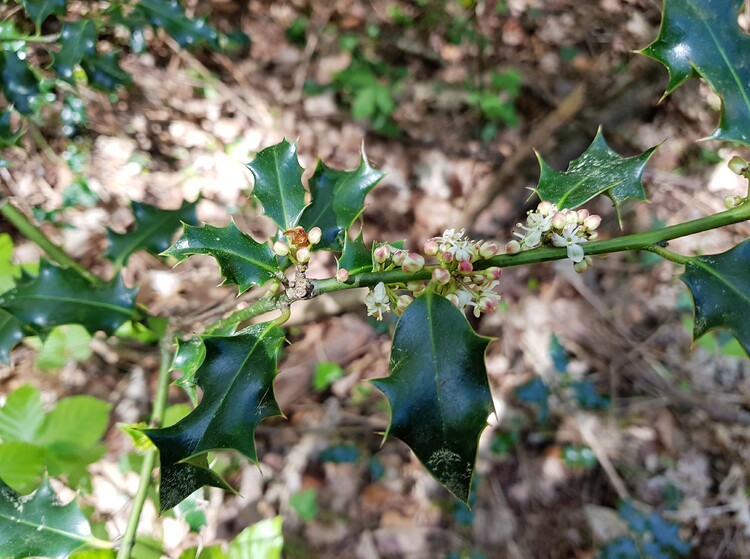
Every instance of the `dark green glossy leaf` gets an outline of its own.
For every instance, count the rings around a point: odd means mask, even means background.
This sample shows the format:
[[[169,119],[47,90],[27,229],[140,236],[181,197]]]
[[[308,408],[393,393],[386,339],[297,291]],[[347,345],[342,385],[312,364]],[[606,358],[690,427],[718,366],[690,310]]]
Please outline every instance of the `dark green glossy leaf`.
[[[747,61],[750,50],[750,38],[738,25],[738,15],[744,4],[743,0],[664,0],[660,33],[656,40],[640,52],[666,65],[669,72],[669,80],[665,94],[669,94],[691,77],[698,75],[707,81],[714,91],[722,100],[722,109],[719,125],[711,137],[716,139],[740,142],[750,146],[750,66]]]
[[[305,207],[305,191],[301,181],[304,169],[300,166],[296,151],[296,144],[284,140],[280,143],[269,147],[259,152],[253,161],[247,164],[255,179],[255,184],[252,193],[262,203],[266,215],[273,219],[280,228],[285,231],[291,229],[296,226]]]
[[[193,227],[185,225],[182,236],[168,249],[162,254],[174,257],[181,261],[194,254],[210,255],[216,259],[226,283],[238,285],[240,293],[255,285],[260,285],[282,273],[274,253],[266,243],[260,243],[238,229],[233,221],[223,228],[206,225],[202,227]]]
[[[575,209],[600,194],[606,194],[612,199],[619,213],[619,205],[626,199],[646,200],[642,179],[644,168],[656,147],[651,148],[639,155],[631,157],[622,157],[612,150],[605,141],[600,127],[593,142],[581,156],[570,163],[566,172],[560,172],[549,167],[537,152],[540,169],[540,177],[535,192],[542,199],[556,204],[560,209],[564,208]]]
[[[23,134],[23,130],[19,129],[14,131],[12,128],[11,121],[12,109],[7,109],[0,112],[0,148],[13,147],[18,146]]]
[[[365,197],[369,192],[385,175],[381,172],[371,167],[368,162],[363,147],[360,163],[357,169],[348,172],[337,182],[333,204],[333,208],[340,225],[347,231],[362,212],[364,208]]]
[[[126,72],[119,67],[119,62],[120,52],[108,52],[108,53],[86,56],[81,60],[81,65],[87,76],[89,84],[92,88],[98,89],[104,91],[113,91],[118,87],[130,84],[133,78]]]
[[[390,376],[373,382],[388,398],[391,408],[391,420],[385,436],[394,435],[406,443],[434,477],[462,502],[468,501],[480,434],[487,424],[487,417],[494,410],[483,356],[490,339],[478,336],[472,329],[463,314],[445,298],[429,292],[410,304],[396,325],[390,362]]]
[[[695,315],[693,337],[695,341],[711,329],[726,329],[736,337],[746,351],[750,355],[750,294],[750,239],[721,254],[695,257],[690,258],[681,277],[692,293],[694,303]]]
[[[195,388],[195,374],[204,361],[206,353],[205,346],[201,337],[196,337],[186,340],[177,339],[177,347],[171,367],[171,370],[178,370],[182,372],[182,376],[173,383],[179,386],[188,393],[193,404],[197,406],[197,392]]]
[[[89,523],[74,501],[64,506],[60,505],[48,482],[44,482],[37,491],[28,496],[20,496],[0,480],[0,548],[4,557],[19,559],[31,556],[39,556],[55,559],[64,559],[90,539],[91,531]]]
[[[134,308],[136,289],[126,289],[119,275],[109,282],[99,285],[93,285],[74,270],[57,267],[42,259],[38,277],[18,281],[18,286],[0,296],[0,308],[8,312],[27,326],[39,332],[48,331],[58,325],[74,323],[82,325],[91,333],[101,330],[111,335],[117,327],[127,320],[136,317]]]
[[[10,351],[24,338],[24,332],[23,323],[6,311],[0,309],[0,363],[7,364],[10,362]]]
[[[61,15],[65,13],[66,9],[66,0],[22,0],[22,3],[29,17],[37,27],[51,14]]]
[[[174,38],[180,46],[184,48],[203,43],[219,50],[219,35],[212,27],[207,24],[205,19],[192,19],[187,16],[177,0],[141,0],[136,6],[135,11],[144,17],[147,22],[154,27],[162,28]]]
[[[341,258],[338,262],[338,269],[345,269],[352,275],[367,272],[371,272],[373,268],[372,251],[365,246],[363,240],[361,230],[356,238],[352,239],[347,236]]]
[[[96,41],[97,37],[95,25],[92,20],[78,20],[74,21],[67,21],[62,24],[60,39],[60,52],[55,55],[53,66],[63,80],[71,84],[75,83],[74,73],[75,67],[86,56],[96,56]]]
[[[9,51],[0,52],[0,77],[4,94],[8,102],[12,104],[17,111],[25,115],[32,114],[35,110],[37,98],[40,92],[39,81],[25,61],[20,58],[18,53]]]
[[[254,438],[255,427],[264,419],[281,413],[273,393],[273,382],[277,369],[277,354],[284,337],[283,333],[274,323],[263,323],[248,328],[233,336],[225,337],[203,337],[207,356],[195,376],[196,384],[204,390],[201,402],[189,415],[173,426],[161,429],[149,429],[144,431],[160,451],[162,481],[160,495],[162,510],[174,506],[204,484],[217,485],[221,482],[205,465],[205,453],[212,450],[235,449],[253,461],[257,460]],[[195,459],[201,459],[203,463],[195,463]]]
[[[159,255],[169,247],[182,222],[195,225],[198,221],[196,213],[197,200],[191,203],[184,201],[180,209],[176,210],[164,210],[151,205],[135,202],[131,204],[135,222],[131,230],[124,234],[108,231],[109,246],[104,256],[119,265],[126,264],[130,255],[139,250],[146,250],[152,254]]]

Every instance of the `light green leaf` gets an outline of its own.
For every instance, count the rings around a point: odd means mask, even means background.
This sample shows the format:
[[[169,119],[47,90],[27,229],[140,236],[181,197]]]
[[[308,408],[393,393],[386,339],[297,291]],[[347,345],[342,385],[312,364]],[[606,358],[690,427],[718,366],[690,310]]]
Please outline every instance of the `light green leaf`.
[[[42,370],[49,370],[60,369],[69,361],[81,362],[87,359],[93,354],[89,346],[92,337],[83,326],[76,324],[71,324],[55,327],[44,340],[35,364]]]
[[[111,405],[94,397],[82,395],[61,399],[50,413],[46,417],[42,426],[37,435],[36,443],[47,446],[66,443],[81,448],[93,446],[100,441],[106,430],[109,420]]]
[[[280,228],[285,231],[291,229],[296,226],[305,207],[305,191],[301,181],[304,169],[300,166],[296,151],[296,144],[284,140],[280,143],[269,147],[259,152],[253,161],[247,164],[255,179],[253,194],[262,203],[266,215],[273,219]]]
[[[448,489],[459,500],[468,503],[480,435],[487,424],[487,418],[493,407],[484,359],[484,355],[489,339],[478,336],[472,329],[462,312],[443,297],[427,292],[408,306],[396,325],[390,361],[390,377],[372,381],[387,397],[391,408],[391,421],[384,437],[396,436],[406,443],[436,480]]]
[[[36,388],[30,385],[23,385],[9,394],[5,404],[0,410],[0,439],[5,442],[14,441],[35,442],[37,434],[44,421],[45,414],[43,409],[39,392]]]
[[[0,479],[16,492],[22,494],[28,494],[37,487],[44,473],[46,453],[45,449],[26,442],[13,441],[0,444]]]
[[[690,258],[680,279],[689,287],[693,297],[695,316],[693,338],[697,340],[711,329],[726,329],[736,337],[743,347],[746,353],[750,356],[750,295],[750,239],[721,254],[694,257]]]
[[[227,556],[228,559],[281,559],[283,547],[283,539],[282,526],[283,520],[281,516],[271,518],[260,521],[242,531],[230,544]]]
[[[75,66],[79,64],[85,56],[95,56],[97,35],[93,20],[80,19],[80,20],[63,22],[60,37],[60,52],[54,55],[53,66],[62,80],[75,85]]]
[[[18,53],[10,51],[0,52],[0,81],[6,98],[20,114],[28,115],[35,112],[37,99],[40,92],[38,79]]]
[[[359,89],[355,94],[352,106],[352,118],[355,120],[368,120],[374,115],[376,108],[377,85],[375,83],[373,86],[365,88]]]
[[[171,370],[178,370],[182,372],[182,376],[173,383],[185,390],[189,396],[194,406],[197,405],[197,392],[195,388],[195,374],[204,361],[206,352],[204,343],[200,337],[197,336],[187,340],[177,339],[177,347],[171,367]]]
[[[750,66],[746,63],[750,50],[750,37],[738,26],[738,15],[744,4],[743,0],[664,0],[660,33],[656,40],[640,52],[666,65],[669,72],[669,79],[665,96],[671,93],[691,77],[699,76],[705,80],[722,100],[722,108],[719,126],[710,137],[721,140],[739,142],[750,146]]]
[[[104,256],[117,264],[126,264],[130,255],[139,250],[145,250],[154,255],[159,255],[169,247],[176,233],[180,228],[182,223],[195,225],[197,221],[196,208],[199,200],[189,203],[184,201],[180,209],[176,210],[164,210],[155,206],[135,202],[131,204],[135,222],[131,230],[124,234],[108,231],[109,246]]]
[[[39,556],[54,559],[64,559],[90,539],[91,535],[90,525],[75,502],[61,507],[48,482],[44,482],[38,490],[29,496],[21,496],[0,480],[0,549],[5,557],[20,559],[31,556]]]
[[[52,14],[61,15],[65,13],[66,9],[66,0],[21,0],[24,7],[29,17],[38,28],[44,20]]]
[[[237,284],[240,294],[254,285],[261,285],[267,281],[275,278],[282,273],[275,256],[268,244],[258,242],[238,229],[233,221],[223,228],[206,225],[199,227],[185,225],[182,236],[168,249],[164,251],[164,255],[175,257],[181,262],[191,255],[199,254],[212,256],[216,259],[226,283]]]

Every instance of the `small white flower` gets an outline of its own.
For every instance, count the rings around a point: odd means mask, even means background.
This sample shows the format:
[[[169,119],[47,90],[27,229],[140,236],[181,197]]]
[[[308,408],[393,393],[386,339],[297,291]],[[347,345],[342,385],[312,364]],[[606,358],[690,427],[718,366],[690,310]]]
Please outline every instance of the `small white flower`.
[[[476,250],[473,242],[466,240],[457,241],[452,247],[446,249],[454,255],[455,259],[460,262],[465,261],[469,262],[474,258]]]
[[[529,249],[534,248],[541,243],[543,233],[551,230],[553,214],[544,215],[534,212],[529,212],[527,219],[527,225],[520,225],[518,226],[526,232],[524,233],[513,232],[520,239],[524,249]]]
[[[383,282],[380,282],[365,296],[364,301],[367,307],[368,316],[375,316],[377,320],[382,320],[384,313],[390,312],[390,302],[386,288]]]
[[[552,238],[552,244],[557,247],[566,247],[567,251],[567,256],[575,263],[581,262],[584,257],[584,250],[580,245],[586,242],[586,239],[579,235],[580,229],[578,225],[574,224],[568,224],[563,229],[561,234],[553,233]]]

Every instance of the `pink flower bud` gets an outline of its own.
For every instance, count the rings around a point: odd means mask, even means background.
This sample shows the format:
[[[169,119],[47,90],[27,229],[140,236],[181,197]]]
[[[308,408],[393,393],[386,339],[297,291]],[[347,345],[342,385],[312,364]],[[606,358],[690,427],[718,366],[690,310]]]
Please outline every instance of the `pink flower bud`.
[[[389,245],[379,245],[373,252],[373,258],[375,262],[381,264],[385,262],[390,257],[391,251]]]
[[[474,272],[471,277],[471,281],[475,284],[479,285],[483,284],[486,280],[487,278],[484,273],[485,272]]]
[[[500,280],[502,276],[502,269],[498,267],[489,267],[484,272],[487,278],[491,280]]]
[[[426,286],[423,281],[417,280],[407,281],[406,285],[407,289],[411,291],[415,295],[421,294],[425,290]]]
[[[738,175],[744,175],[748,170],[748,163],[742,158],[738,156],[733,156],[728,163],[729,169],[734,173]]]
[[[473,266],[471,262],[467,261],[460,261],[458,267],[458,271],[463,274],[468,274],[472,272],[473,270]]]
[[[301,247],[303,248],[298,249],[296,254],[296,258],[299,263],[303,264],[308,263],[311,257],[311,253],[309,249],[305,247]]]
[[[398,311],[403,312],[413,300],[411,296],[404,294],[399,297],[397,301],[396,308],[397,306]]]
[[[583,223],[584,228],[589,231],[593,231],[597,229],[601,223],[602,219],[599,215],[593,214],[586,218]]]
[[[577,223],[580,224],[584,223],[584,220],[589,217],[590,213],[588,210],[584,209],[580,209],[576,211],[577,217]]]
[[[553,217],[551,223],[552,227],[561,231],[565,226],[567,222],[566,219],[566,215],[562,212],[557,212]]]
[[[419,254],[414,252],[410,252],[406,257],[403,262],[402,267],[403,271],[410,273],[415,273],[419,271],[423,268],[425,263],[424,258]]]
[[[336,276],[336,280],[340,283],[345,283],[349,278],[349,273],[347,269],[343,268],[342,268],[337,271]]]
[[[480,312],[485,314],[493,312],[496,310],[496,303],[490,298],[481,298],[478,304],[477,308]]]
[[[289,254],[290,250],[288,245],[282,241],[276,241],[273,246],[273,250],[276,255],[281,256],[286,256]]]
[[[408,253],[406,251],[400,250],[395,250],[392,255],[392,259],[395,265],[400,266],[402,266],[406,257]]]
[[[432,271],[432,280],[441,285],[445,285],[448,284],[451,278],[451,275],[449,271],[443,268],[437,268]]]
[[[314,245],[319,243],[322,237],[322,230],[318,227],[314,227],[308,232],[307,237],[310,244]]]
[[[434,239],[428,239],[423,246],[423,252],[427,255],[432,256],[436,255],[439,251],[439,246],[438,242]]]
[[[548,201],[541,201],[537,207],[537,212],[541,215],[545,217],[551,212],[553,207],[554,207],[552,203]]]
[[[574,224],[578,223],[578,215],[576,211],[570,210],[566,210],[564,216],[565,214],[565,218],[566,224]]]
[[[450,293],[452,294],[447,294],[445,298],[455,306],[459,306],[459,300],[456,294]]]
[[[450,263],[454,261],[454,257],[453,253],[447,251],[443,251],[445,252],[440,253],[439,258],[442,262],[446,263]]]
[[[519,253],[521,251],[521,247],[520,243],[516,240],[512,240],[506,243],[505,250],[506,253],[511,255]]]
[[[499,245],[494,241],[486,241],[479,246],[479,256],[482,258],[490,258],[498,253],[500,249]]]

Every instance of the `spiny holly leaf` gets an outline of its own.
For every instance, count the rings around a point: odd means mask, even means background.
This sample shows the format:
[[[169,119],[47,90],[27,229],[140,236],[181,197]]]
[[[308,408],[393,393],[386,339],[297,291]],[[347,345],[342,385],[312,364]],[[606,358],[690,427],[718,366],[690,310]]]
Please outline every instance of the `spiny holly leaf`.
[[[4,558],[20,559],[31,556],[40,556],[55,559],[65,559],[75,550],[88,542],[92,535],[90,525],[78,506],[74,501],[64,506],[60,505],[49,483],[45,481],[37,491],[27,496],[18,495],[0,479],[0,549]]]
[[[247,164],[255,179],[253,195],[258,198],[263,205],[265,213],[276,222],[280,229],[286,231],[296,226],[305,207],[305,190],[302,184],[301,180],[304,169],[300,166],[296,151],[296,144],[284,140],[280,143],[269,147],[259,152],[253,161]]]
[[[365,246],[363,240],[361,230],[357,237],[353,240],[346,236],[343,251],[341,258],[338,262],[338,269],[345,269],[352,275],[372,271],[373,267],[372,251]]]
[[[260,243],[238,229],[233,221],[223,228],[206,225],[197,228],[185,224],[182,236],[162,254],[177,258],[180,262],[195,254],[210,255],[216,259],[220,267],[221,273],[225,278],[225,282],[237,285],[241,294],[254,285],[260,285],[282,273],[271,248],[265,243]]]
[[[750,238],[730,250],[721,254],[695,257],[690,258],[685,267],[685,271],[681,277],[692,293],[695,311],[694,330],[693,339],[697,340],[708,331],[716,328],[727,329],[736,337],[746,351],[750,355],[750,294]]]
[[[123,285],[121,277],[117,276],[109,282],[98,285],[93,285],[74,270],[57,267],[42,259],[38,276],[19,281],[17,287],[0,296],[0,308],[11,314],[25,325],[39,332],[47,331],[58,325],[74,323],[81,324],[91,333],[101,330],[111,335],[117,327],[127,320],[135,318],[136,312],[134,308],[136,289],[128,289]]]
[[[151,26],[163,28],[174,38],[181,47],[186,48],[201,43],[205,43],[216,49],[220,49],[218,33],[202,19],[192,19],[186,16],[185,12],[176,0],[142,0],[136,5],[135,12],[144,17]]]
[[[316,225],[323,231],[322,241],[315,247],[320,249],[341,250],[343,236],[363,210],[365,197],[370,190],[383,178],[384,174],[370,167],[363,148],[358,168],[350,170],[339,170],[333,169],[319,162],[315,172],[309,183],[312,200],[310,205],[306,208],[299,222],[307,231]]]
[[[600,194],[606,194],[612,199],[618,212],[620,203],[627,199],[646,200],[642,179],[643,171],[656,146],[634,157],[621,157],[609,147],[604,138],[600,127],[593,142],[581,156],[570,163],[566,172],[559,172],[548,166],[537,152],[540,169],[540,176],[538,184],[534,191],[543,200],[549,201],[561,208],[575,209]]]
[[[63,22],[60,38],[60,52],[55,55],[53,66],[63,80],[75,85],[74,70],[76,65],[80,63],[85,56],[96,56],[96,41],[97,37],[95,25],[92,20],[78,20]]]
[[[52,14],[60,15],[65,13],[66,9],[66,0],[22,0],[22,3],[29,17],[38,28],[47,17]]]
[[[206,352],[205,359],[195,376],[196,384],[203,389],[203,396],[199,405],[186,417],[171,427],[144,431],[160,451],[162,481],[160,489],[161,508],[166,509],[174,506],[204,484],[218,485],[220,481],[205,465],[205,453],[216,449],[235,449],[253,461],[257,460],[254,438],[255,428],[264,418],[281,414],[273,392],[273,382],[277,369],[277,354],[284,337],[283,333],[274,323],[262,323],[248,328],[233,336],[225,337],[203,337]],[[202,459],[203,463],[195,463],[195,459]]]
[[[12,130],[11,121],[12,110],[10,108],[0,112],[0,148],[13,147],[18,146],[19,142],[23,135],[23,130],[19,129],[15,131]]]
[[[17,111],[25,115],[31,114],[35,111],[36,99],[40,92],[38,79],[25,62],[19,57],[18,53],[12,51],[0,52],[0,78],[2,82],[3,91],[8,102],[12,104]]]
[[[640,52],[664,64],[670,73],[665,96],[671,93],[687,80],[696,75],[706,80],[714,91],[722,100],[722,109],[719,125],[711,137],[719,140],[734,141],[750,145],[750,66],[746,63],[750,46],[750,38],[738,25],[738,14],[744,5],[743,0],[664,0],[662,21],[659,35],[656,40]]]
[[[177,348],[171,366],[171,370],[178,370],[182,372],[182,376],[173,383],[184,389],[188,394],[194,406],[198,404],[197,397],[197,392],[195,388],[195,374],[205,359],[206,351],[205,346],[201,337],[196,336],[187,340],[177,339]]]
[[[109,53],[88,55],[81,60],[81,65],[87,76],[89,84],[92,88],[104,91],[114,91],[117,87],[130,84],[133,78],[126,72],[119,67],[119,52],[114,51]]]
[[[468,502],[480,434],[487,424],[487,418],[493,408],[484,360],[484,352],[490,340],[476,335],[462,313],[446,299],[431,292],[427,292],[408,306],[396,325],[390,362],[390,376],[373,382],[388,398],[391,408],[391,420],[385,436],[394,435],[406,443],[434,477],[462,502]]]
[[[10,351],[24,338],[24,332],[23,323],[17,319],[12,315],[4,310],[0,309],[0,363],[9,364],[10,360]]]
[[[135,220],[135,224],[131,231],[123,234],[108,230],[109,246],[104,256],[119,265],[126,264],[130,255],[139,250],[146,250],[155,255],[159,255],[169,247],[175,234],[182,222],[192,224],[197,224],[196,208],[198,201],[190,203],[184,201],[180,209],[176,210],[164,210],[151,205],[135,202],[131,204]]]

